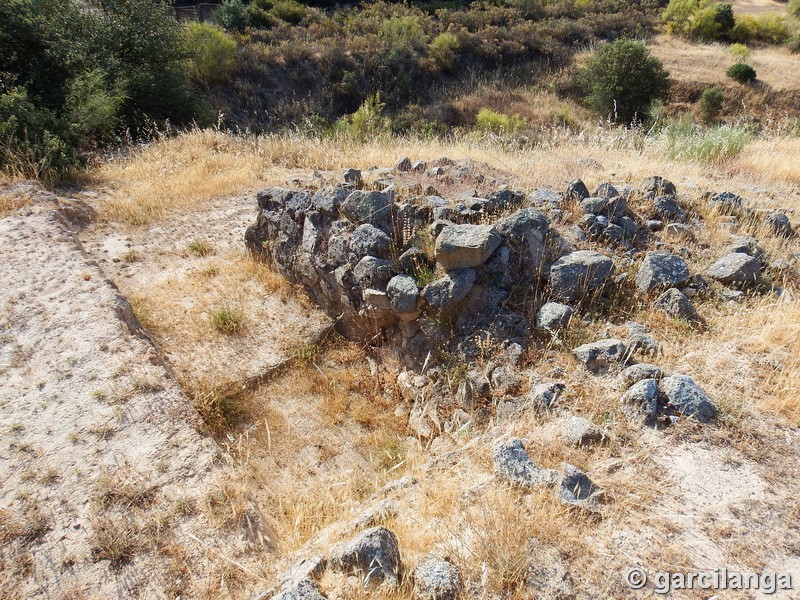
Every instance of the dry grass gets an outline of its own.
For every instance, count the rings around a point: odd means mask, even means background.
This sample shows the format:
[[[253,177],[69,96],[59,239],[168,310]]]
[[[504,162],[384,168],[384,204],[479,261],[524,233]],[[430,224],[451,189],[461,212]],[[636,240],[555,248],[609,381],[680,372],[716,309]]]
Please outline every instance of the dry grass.
[[[702,187],[718,188],[722,181],[727,188],[744,193],[743,182],[767,186],[781,192],[797,184],[797,140],[789,138],[764,138],[747,146],[738,157],[716,166],[712,172],[705,164],[667,159],[662,139],[631,131],[591,127],[579,132],[556,128],[543,135],[536,146],[520,149],[505,145],[500,139],[466,136],[449,140],[439,139],[425,140],[394,138],[355,144],[350,140],[308,138],[297,135],[239,136],[208,130],[190,132],[138,149],[129,156],[106,163],[91,175],[97,184],[111,187],[111,199],[101,206],[102,219],[140,224],[189,211],[222,196],[245,193],[260,186],[284,184],[291,176],[306,175],[308,170],[337,171],[346,167],[367,168],[389,164],[403,156],[429,161],[444,156],[470,159],[510,173],[514,185],[527,189],[545,186],[560,188],[576,177],[582,177],[590,187],[605,180],[636,182],[655,173],[666,173],[674,182],[689,180]],[[780,50],[761,59],[755,50],[755,60],[781,62]],[[694,51],[717,52],[721,61],[724,49],[689,47]],[[775,71],[775,77],[785,81],[786,73]],[[769,79],[771,71],[767,69],[762,72]],[[698,62],[689,56],[686,63]]]
[[[674,78],[680,81],[706,83],[710,86],[716,83],[730,84],[731,80],[724,73],[736,61],[730,51],[729,46],[722,44],[694,44],[673,36],[663,35],[658,37],[648,47],[654,55],[660,59]],[[787,65],[795,60],[788,49],[780,47],[751,48],[748,63],[756,70],[759,80],[777,91],[796,90],[800,89],[800,73],[795,69],[787,69]]]
[[[4,216],[13,212],[31,203],[32,200],[28,194],[17,192],[11,192],[5,189],[0,189],[0,217]]]

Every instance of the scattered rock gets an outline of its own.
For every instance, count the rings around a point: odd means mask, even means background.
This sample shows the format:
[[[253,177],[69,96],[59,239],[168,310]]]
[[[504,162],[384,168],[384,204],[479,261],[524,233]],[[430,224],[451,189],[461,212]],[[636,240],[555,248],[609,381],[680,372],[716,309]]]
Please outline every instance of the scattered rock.
[[[494,448],[493,454],[495,473],[499,478],[507,481],[517,486],[531,488],[549,485],[553,484],[557,476],[555,471],[548,469],[543,469],[533,463],[524,448],[523,442],[518,438],[511,439],[497,443]]]
[[[397,538],[394,533],[382,526],[376,526],[365,531],[349,542],[337,544],[331,548],[328,561],[331,569],[354,575],[363,578],[365,584],[381,584],[398,585],[401,565],[399,548]]]
[[[582,180],[578,179],[573,181],[569,184],[565,195],[568,199],[579,202],[584,199],[590,197],[590,192]]]
[[[623,395],[621,399],[621,403],[625,412],[630,416],[634,418],[644,417],[646,421],[654,422],[657,417],[658,409],[658,381],[654,378],[646,378],[638,381],[631,386]]]
[[[518,392],[523,383],[521,375],[517,369],[509,365],[501,365],[494,369],[491,374],[490,380],[492,386],[497,393],[501,395],[512,394]]]
[[[437,262],[447,270],[462,269],[480,266],[486,261],[502,242],[502,237],[492,225],[449,225],[444,227],[436,239],[435,251]]]
[[[614,268],[612,260],[606,256],[594,251],[577,251],[559,259],[551,266],[550,273],[551,292],[553,297],[570,302],[575,301],[584,294],[601,288],[607,281],[613,272]]]
[[[646,293],[658,287],[673,287],[685,283],[691,276],[686,262],[681,258],[665,251],[647,252],[638,270],[635,280],[637,289],[642,293]]]
[[[604,443],[606,436],[604,430],[582,417],[578,416],[571,416],[564,425],[561,431],[561,437],[566,444],[577,447]]]
[[[698,316],[696,310],[689,298],[679,290],[675,288],[670,288],[661,294],[654,302],[654,308],[663,312],[673,318],[683,319],[689,321],[698,321]]]
[[[782,213],[771,213],[764,219],[764,228],[771,234],[781,237],[791,237],[794,233],[788,216]]]
[[[395,170],[399,172],[406,172],[411,171],[412,167],[411,161],[408,157],[404,157],[399,161],[395,167]]]
[[[760,275],[760,265],[757,259],[744,253],[736,252],[723,257],[713,264],[707,271],[708,276],[722,283],[729,284],[740,284],[755,283],[758,279]]]
[[[627,359],[627,348],[624,342],[620,340],[611,338],[591,343],[585,344],[577,348],[573,349],[572,353],[585,367],[589,371],[597,374],[606,372],[611,364],[623,362]]]
[[[576,467],[570,464],[565,464],[563,473],[558,488],[558,497],[563,503],[593,511],[599,507],[599,501],[602,497],[604,493],[602,489],[595,485],[589,477],[582,471]]]
[[[658,196],[653,199],[652,210],[652,216],[660,219],[672,221],[683,221],[685,218],[685,212],[674,197],[670,196]]]
[[[414,596],[420,600],[457,600],[463,585],[461,575],[457,567],[451,563],[435,556],[426,555],[417,565],[414,571]]]
[[[661,376],[661,370],[657,365],[646,363],[639,363],[626,368],[619,373],[619,380],[622,388],[626,390],[636,383],[645,379],[651,379],[658,380]]]
[[[315,582],[309,579],[303,579],[294,585],[272,597],[272,600],[325,600],[325,596],[322,595]],[[257,596],[253,599],[255,600],[260,597]]]
[[[558,382],[544,383],[533,386],[529,394],[531,404],[538,409],[546,410],[551,408],[565,389],[565,384]]]
[[[603,182],[595,190],[593,194],[594,197],[614,198],[619,197],[620,195],[619,191],[611,184],[607,182]]]
[[[347,168],[343,173],[343,178],[345,182],[354,186],[358,187],[362,185],[362,174],[360,170],[352,168]]]
[[[662,379],[660,385],[661,391],[665,398],[667,403],[680,413],[688,417],[692,417],[701,422],[707,422],[713,419],[717,413],[716,406],[700,387],[688,376],[677,374]]]
[[[642,195],[646,198],[654,198],[660,196],[675,196],[677,192],[675,185],[671,182],[659,176],[653,176],[647,178],[644,182],[641,189]]]
[[[548,302],[541,307],[537,313],[536,318],[536,326],[554,333],[568,326],[573,313],[572,308],[567,305],[554,302]]]

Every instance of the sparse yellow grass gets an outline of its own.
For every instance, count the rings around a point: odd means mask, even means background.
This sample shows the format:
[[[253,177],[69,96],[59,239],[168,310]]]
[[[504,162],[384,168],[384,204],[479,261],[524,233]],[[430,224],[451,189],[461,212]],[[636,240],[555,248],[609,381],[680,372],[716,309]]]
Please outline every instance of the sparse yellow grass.
[[[725,74],[727,69],[736,62],[728,45],[719,43],[711,44],[694,44],[673,36],[663,35],[656,38],[648,47],[652,53],[662,61],[672,77],[680,81],[698,82],[712,85],[716,83],[730,85],[731,81]],[[751,47],[748,62],[756,71],[759,80],[765,83],[775,90],[800,90],[800,71],[786,67],[796,60],[788,49],[772,46],[760,48]]]
[[[7,190],[0,189],[0,217],[15,211],[30,203],[33,200],[26,194],[15,192],[10,192]]]
[[[741,173],[749,181],[783,190],[798,183],[797,155],[798,140],[789,138],[763,138],[747,146],[740,156],[717,165],[712,171],[705,164],[667,159],[663,141],[656,137],[643,137],[640,132],[592,127],[578,134],[557,128],[542,138],[540,145],[529,148],[516,148],[505,145],[496,139],[471,136],[425,140],[401,138],[380,139],[359,144],[349,140],[333,138],[311,138],[295,135],[239,136],[212,130],[196,130],[157,142],[101,166],[92,176],[97,183],[111,188],[111,198],[99,208],[102,219],[140,224],[189,211],[222,196],[247,193],[260,186],[283,185],[293,176],[308,174],[308,170],[331,171],[334,178],[345,167],[367,168],[387,165],[404,156],[430,161],[443,156],[471,159],[511,173],[515,185],[528,189],[543,186],[560,188],[576,177],[582,177],[590,187],[607,179],[637,183],[647,176],[660,173],[677,182],[688,180],[712,189],[723,184],[732,191],[739,191]],[[599,167],[589,167],[594,160]]]

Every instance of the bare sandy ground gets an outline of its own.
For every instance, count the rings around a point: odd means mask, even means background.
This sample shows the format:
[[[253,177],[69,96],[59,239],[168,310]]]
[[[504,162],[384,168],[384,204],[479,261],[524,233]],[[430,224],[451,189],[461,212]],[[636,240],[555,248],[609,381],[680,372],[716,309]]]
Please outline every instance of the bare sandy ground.
[[[208,525],[203,516],[188,507],[201,504],[218,451],[214,443],[198,433],[198,416],[164,368],[153,346],[139,335],[129,305],[94,261],[88,260],[50,202],[39,202],[0,220],[0,426],[0,529],[2,536],[3,598],[110,598],[155,597],[181,587],[187,564],[200,576],[209,569],[201,540],[207,537]],[[181,548],[180,556],[160,553],[170,543]],[[114,553],[129,548],[137,549],[117,560]]]

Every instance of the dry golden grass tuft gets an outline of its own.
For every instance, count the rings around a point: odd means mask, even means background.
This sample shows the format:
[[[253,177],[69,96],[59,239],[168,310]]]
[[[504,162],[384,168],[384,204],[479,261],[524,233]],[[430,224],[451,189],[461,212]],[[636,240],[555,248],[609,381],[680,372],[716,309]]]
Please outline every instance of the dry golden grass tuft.
[[[31,197],[25,193],[3,189],[0,188],[0,217],[15,211],[29,204],[33,201]]]

